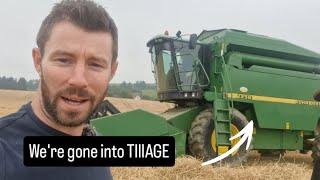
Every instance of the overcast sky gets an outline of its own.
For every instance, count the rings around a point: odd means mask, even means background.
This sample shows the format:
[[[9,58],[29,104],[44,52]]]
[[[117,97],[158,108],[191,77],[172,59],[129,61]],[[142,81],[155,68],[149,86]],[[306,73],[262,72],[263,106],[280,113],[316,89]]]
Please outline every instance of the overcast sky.
[[[111,81],[115,83],[125,81],[129,81],[134,82],[138,80],[143,80],[147,82],[154,82],[153,76],[151,72],[151,62],[146,43],[149,39],[158,34],[162,34],[167,29],[172,36],[179,30],[186,34],[195,33],[199,34],[204,29],[208,30],[226,28],[230,28],[244,30],[253,33],[261,34],[287,40],[288,41],[319,53],[320,51],[320,0],[314,0],[228,0],[133,0],[97,0],[97,2],[104,6],[115,21],[118,27],[119,33],[119,65],[116,77]],[[49,12],[56,0],[30,0],[26,1],[16,0],[1,0],[0,12],[0,76],[24,77],[28,79],[33,79],[38,78],[33,67],[31,54],[31,50],[35,45],[35,37],[42,21]]]

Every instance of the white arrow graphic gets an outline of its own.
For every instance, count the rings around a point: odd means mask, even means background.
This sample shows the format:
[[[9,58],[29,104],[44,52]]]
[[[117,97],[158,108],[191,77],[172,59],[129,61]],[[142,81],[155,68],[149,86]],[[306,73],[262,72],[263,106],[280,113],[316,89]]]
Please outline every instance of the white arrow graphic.
[[[229,139],[230,141],[239,137],[242,136],[242,137],[238,143],[225,153],[213,159],[207,161],[203,163],[202,162],[202,167],[203,166],[207,165],[212,164],[221,160],[227,157],[238,149],[244,142],[245,144],[246,139],[248,139],[246,146],[246,150],[248,150],[249,149],[252,138],[253,128],[253,121],[250,121],[241,131]]]

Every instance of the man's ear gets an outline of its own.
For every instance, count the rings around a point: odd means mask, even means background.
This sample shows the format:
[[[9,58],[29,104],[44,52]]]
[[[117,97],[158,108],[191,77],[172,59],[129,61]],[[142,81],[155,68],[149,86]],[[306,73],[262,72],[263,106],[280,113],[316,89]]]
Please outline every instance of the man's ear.
[[[109,79],[109,83],[111,81],[115,74],[118,66],[118,62],[116,59],[115,61],[111,63],[111,75]]]
[[[32,54],[34,65],[35,68],[39,75],[41,74],[41,58],[42,60],[40,49],[38,48],[33,48],[32,50]]]

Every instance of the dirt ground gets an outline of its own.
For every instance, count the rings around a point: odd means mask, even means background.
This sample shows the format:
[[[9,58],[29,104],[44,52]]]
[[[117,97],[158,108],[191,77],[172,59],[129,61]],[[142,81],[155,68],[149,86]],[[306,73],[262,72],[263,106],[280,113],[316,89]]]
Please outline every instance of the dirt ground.
[[[216,180],[243,179],[251,180],[256,179],[272,179],[299,180],[310,179],[312,171],[312,160],[310,154],[301,154],[297,152],[288,152],[282,157],[261,157],[256,151],[251,151],[249,157],[248,162],[247,163],[237,167],[218,166],[201,166],[201,161],[191,157],[185,157],[177,158],[175,166],[171,167],[159,167],[155,168],[151,167],[112,167],[112,172],[114,179],[134,179],[138,180],[143,179],[150,179],[154,180],[163,179],[211,179]],[[6,90],[0,90],[0,117],[7,115],[18,110],[20,106],[31,100],[35,94],[35,92]],[[108,98],[114,105],[122,111],[128,111],[139,108],[156,113],[160,113],[172,107],[172,104],[149,101],[127,99],[115,98]]]

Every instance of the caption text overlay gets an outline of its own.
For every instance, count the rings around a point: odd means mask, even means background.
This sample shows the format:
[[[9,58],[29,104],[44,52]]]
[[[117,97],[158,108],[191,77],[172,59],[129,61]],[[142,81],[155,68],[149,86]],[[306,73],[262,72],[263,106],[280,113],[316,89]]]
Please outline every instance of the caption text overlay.
[[[175,142],[174,137],[166,136],[114,136],[76,137],[72,136],[68,137],[64,136],[29,136],[24,138],[24,164],[27,166],[173,166],[175,162]]]

